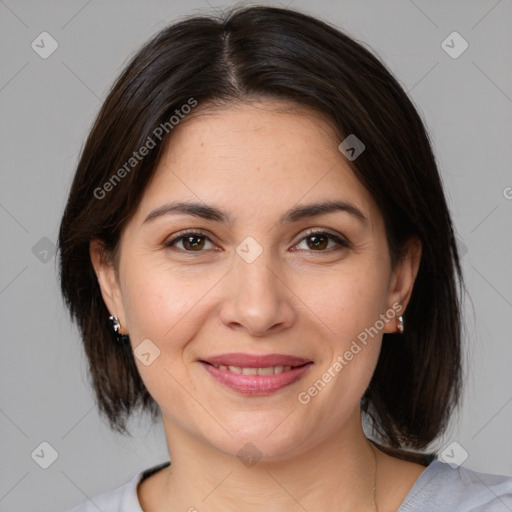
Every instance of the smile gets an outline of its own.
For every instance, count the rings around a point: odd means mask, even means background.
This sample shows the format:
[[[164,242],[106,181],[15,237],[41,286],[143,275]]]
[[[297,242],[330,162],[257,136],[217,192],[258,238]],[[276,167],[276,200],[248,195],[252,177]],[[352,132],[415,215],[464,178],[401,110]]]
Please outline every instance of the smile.
[[[244,367],[209,363],[204,361],[199,361],[202,366],[214,380],[233,391],[244,395],[261,396],[277,392],[298,381],[303,378],[313,364],[312,362],[303,363],[301,366],[282,365],[258,367]]]
[[[226,370],[237,374],[250,375],[268,375],[279,374],[288,371],[297,367],[291,366],[280,366],[258,367],[259,368],[251,367],[245,367],[220,365],[212,364],[215,368],[222,370]]]

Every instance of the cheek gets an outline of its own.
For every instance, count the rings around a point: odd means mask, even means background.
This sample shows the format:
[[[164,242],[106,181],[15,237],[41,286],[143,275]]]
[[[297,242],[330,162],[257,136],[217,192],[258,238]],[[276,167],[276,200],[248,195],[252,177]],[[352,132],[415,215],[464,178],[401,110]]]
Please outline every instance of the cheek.
[[[305,382],[297,397],[298,402],[308,411],[307,417],[326,431],[334,431],[344,424],[352,414],[360,406],[360,401],[370,382],[379,358],[382,336],[380,332],[370,330],[375,323],[372,307],[363,302],[359,304],[346,305],[343,315],[338,315],[330,322],[334,333],[326,333],[322,338],[321,360],[310,379]],[[340,297],[340,306],[346,304]]]
[[[178,410],[183,418],[199,414],[195,404],[184,388],[194,395],[198,394],[190,381],[186,364],[188,343],[195,338],[197,332],[201,325],[197,317],[202,311],[200,301],[209,286],[193,286],[189,283],[180,282],[175,273],[161,272],[154,268],[150,271],[143,272],[141,276],[133,276],[126,282],[125,311],[130,331],[130,338],[135,354],[135,362],[144,385],[166,415],[173,414]],[[150,352],[149,364],[136,354]],[[174,421],[178,423],[182,422],[182,417],[175,417]],[[144,347],[144,351],[137,347]]]
[[[385,267],[374,264],[361,258],[356,264],[346,265],[337,272],[331,272],[322,276],[316,276],[314,288],[303,288],[300,294],[314,315],[309,314],[310,318],[317,317],[316,324],[322,331],[321,362],[314,375],[307,384],[313,387],[305,388],[302,403],[311,401],[318,409],[318,414],[323,415],[322,411],[331,411],[332,416],[329,421],[337,420],[358,404],[370,381],[379,357],[382,335],[382,322],[380,315],[385,313],[387,294],[388,276],[385,271]]]
[[[144,261],[134,261],[132,268],[137,270],[132,271],[127,275],[123,292],[125,311],[131,335],[134,334],[134,341],[149,338],[159,345],[165,345],[166,350],[173,350],[177,348],[176,344],[188,337],[183,335],[193,326],[191,319],[194,315],[194,310],[211,286],[210,280],[201,278],[191,279],[186,276],[183,271],[161,264],[151,265]]]
[[[353,262],[348,262],[337,270],[314,276],[314,280],[302,280],[296,284],[301,287],[298,294],[311,311],[320,319],[324,334],[328,340],[338,340],[334,343],[341,349],[366,328],[374,325],[386,308],[389,278],[384,265],[380,266],[368,258],[360,258],[357,262],[354,257]],[[316,285],[311,287],[311,281]]]
[[[129,268],[139,270],[126,273],[123,292],[125,311],[132,347],[137,357],[137,347],[144,347],[143,342],[158,355],[148,367],[136,357],[136,362],[140,375],[148,390],[157,401],[170,399],[175,402],[183,392],[176,380],[191,385],[188,373],[188,363],[195,361],[194,342],[210,312],[212,291],[219,278],[212,275],[199,275],[169,267],[168,264],[151,264],[143,261],[133,262]],[[163,392],[165,397],[159,396]]]

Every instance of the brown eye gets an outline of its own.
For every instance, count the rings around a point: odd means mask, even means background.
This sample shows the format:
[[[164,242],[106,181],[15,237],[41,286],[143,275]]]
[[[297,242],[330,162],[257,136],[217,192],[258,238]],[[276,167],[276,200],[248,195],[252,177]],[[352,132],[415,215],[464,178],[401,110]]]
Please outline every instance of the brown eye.
[[[308,249],[314,252],[327,252],[325,249],[347,248],[351,246],[349,243],[341,238],[331,233],[327,232],[309,232],[301,241],[301,243],[306,241],[307,250]],[[335,244],[333,248],[332,244],[329,248],[329,241],[333,241]],[[299,243],[296,247],[299,247]]]
[[[199,232],[189,232],[175,238],[165,243],[165,247],[176,247],[180,242],[183,246],[177,248],[187,252],[201,252],[204,247],[206,242],[211,242],[208,237],[204,234]]]
[[[308,246],[313,249],[324,249],[327,247],[329,238],[323,235],[311,235],[306,238],[306,239],[310,241],[312,243],[308,243]]]

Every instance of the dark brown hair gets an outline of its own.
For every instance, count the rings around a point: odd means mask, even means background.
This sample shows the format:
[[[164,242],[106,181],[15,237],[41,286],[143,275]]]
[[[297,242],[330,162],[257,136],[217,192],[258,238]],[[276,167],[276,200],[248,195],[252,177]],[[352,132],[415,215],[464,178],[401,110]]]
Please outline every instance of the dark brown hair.
[[[111,89],[92,128],[82,152],[62,220],[59,237],[61,290],[70,312],[80,329],[99,408],[116,431],[126,433],[126,419],[139,405],[156,419],[159,409],[140,378],[129,345],[113,342],[107,319],[108,315],[88,253],[91,239],[102,240],[107,254],[115,254],[123,227],[136,210],[165,143],[173,133],[168,119],[192,99],[199,105],[225,105],[261,98],[283,100],[313,110],[329,120],[341,140],[354,133],[367,148],[356,160],[348,162],[359,181],[370,191],[383,215],[392,264],[398,262],[405,242],[414,235],[422,242],[422,255],[418,275],[404,318],[405,334],[384,334],[380,358],[361,405],[382,443],[399,456],[410,457],[405,449],[422,450],[444,431],[461,397],[461,293],[465,290],[451,218],[430,141],[422,120],[402,87],[376,56],[352,38],[328,24],[294,10],[266,7],[232,9],[224,17],[194,16],[173,24],[157,34],[133,57]],[[156,144],[144,157],[126,166],[135,153],[150,139]],[[165,137],[155,137],[155,129],[166,125]],[[122,180],[112,181],[114,174],[123,167]],[[110,180],[107,198],[104,186]]]

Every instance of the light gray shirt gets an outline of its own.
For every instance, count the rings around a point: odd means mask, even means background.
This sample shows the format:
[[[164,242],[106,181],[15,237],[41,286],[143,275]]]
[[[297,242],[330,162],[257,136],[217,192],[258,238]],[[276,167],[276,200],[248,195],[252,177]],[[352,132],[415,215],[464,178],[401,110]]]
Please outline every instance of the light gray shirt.
[[[477,472],[461,466],[453,468],[448,464],[435,459],[425,469],[408,493],[397,512],[512,512],[512,477]],[[170,464],[167,462],[138,473],[126,484],[114,490],[108,491],[75,507],[67,512],[98,512],[98,509],[107,512],[143,512],[137,497],[137,486],[141,481],[157,471]]]

